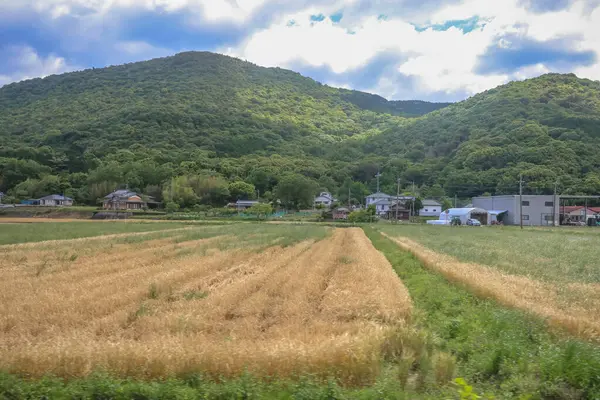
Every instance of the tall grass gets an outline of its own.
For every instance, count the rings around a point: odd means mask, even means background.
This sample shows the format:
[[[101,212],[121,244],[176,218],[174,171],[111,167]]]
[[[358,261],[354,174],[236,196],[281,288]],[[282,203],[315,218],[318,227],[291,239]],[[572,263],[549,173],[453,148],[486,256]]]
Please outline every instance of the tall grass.
[[[38,242],[52,240],[59,240],[128,233],[155,231],[166,229],[173,229],[185,227],[185,224],[173,223],[148,223],[116,221],[115,222],[101,221],[78,221],[76,222],[68,222],[20,223],[0,224],[0,245],[12,244],[30,242]]]
[[[534,280],[521,276],[516,276],[504,274],[495,269],[472,263],[459,262],[454,258],[434,252],[406,238],[392,239],[403,249],[412,253],[427,267],[444,275],[448,280],[465,286],[480,297],[490,297],[504,305],[528,311],[547,319],[551,326],[557,326],[575,335],[600,342],[600,290],[593,285],[579,284],[555,285]]]
[[[600,284],[600,271],[597,245],[600,240],[600,229],[590,228],[572,229],[564,228],[526,229],[522,231],[513,227],[484,227],[478,228],[466,227],[421,226],[395,225],[379,227],[382,231],[394,237],[407,237],[435,251],[457,257],[460,261],[473,262],[494,267],[510,274],[521,275],[554,283],[562,283],[575,282]]]
[[[0,344],[0,368],[18,375],[37,376],[52,374],[65,377],[86,376],[95,370],[105,370],[116,376],[140,377],[144,379],[178,377],[201,373],[217,378],[241,376],[246,370],[262,377],[290,377],[309,374],[325,379],[330,377],[347,384],[361,385],[375,382],[382,370],[383,345],[404,326],[411,313],[411,302],[407,292],[385,258],[373,248],[360,229],[331,230],[319,226],[306,227],[252,225],[237,227],[201,227],[183,231],[171,231],[172,237],[158,237],[142,242],[127,243],[120,238],[106,240],[100,251],[95,240],[79,241],[78,258],[60,256],[69,243],[55,243],[50,249],[12,248],[13,254],[0,264],[4,278],[0,283],[0,331],[5,333]],[[417,352],[404,342],[397,341],[395,347],[402,360],[415,361]],[[22,264],[19,251],[24,252],[30,264],[44,259],[47,265],[39,275]],[[435,359],[430,351],[426,359]],[[409,330],[401,337],[411,337]]]
[[[415,308],[414,317],[417,324],[436,337],[439,346],[457,359],[457,375],[464,377],[483,391],[490,391],[502,394],[502,398],[557,399],[594,399],[600,396],[600,346],[555,335],[547,330],[544,320],[519,311],[503,308],[493,300],[480,298],[446,280],[443,276],[429,270],[411,253],[403,250],[393,242],[369,227],[367,233],[374,245],[386,255],[409,290]]]

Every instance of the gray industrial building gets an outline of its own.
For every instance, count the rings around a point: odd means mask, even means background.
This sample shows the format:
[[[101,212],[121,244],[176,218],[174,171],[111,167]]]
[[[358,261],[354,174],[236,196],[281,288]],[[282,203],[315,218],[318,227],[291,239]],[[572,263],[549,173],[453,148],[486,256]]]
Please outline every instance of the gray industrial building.
[[[560,197],[551,195],[522,195],[522,201],[523,225],[530,226],[545,226],[558,225],[560,211],[559,202]],[[506,225],[520,225],[521,209],[519,202],[520,195],[502,195],[504,196],[473,197],[473,207],[484,209],[494,215]]]

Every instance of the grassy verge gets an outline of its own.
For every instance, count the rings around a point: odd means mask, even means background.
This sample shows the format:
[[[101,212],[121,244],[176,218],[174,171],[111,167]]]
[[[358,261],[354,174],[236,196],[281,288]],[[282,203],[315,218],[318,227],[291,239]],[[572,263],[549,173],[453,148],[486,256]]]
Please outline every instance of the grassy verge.
[[[120,221],[112,222],[106,222],[79,221],[75,222],[51,222],[19,224],[4,224],[0,226],[0,245],[51,240],[73,239],[77,238],[99,236],[113,234],[142,232],[155,231],[167,229],[174,229],[187,226],[183,224],[171,223],[129,223]]]
[[[423,329],[430,332],[438,338],[438,345],[444,350],[454,355],[458,363],[458,375],[464,377],[482,391],[491,391],[501,398],[544,399],[595,399],[600,397],[600,348],[591,344],[576,340],[568,340],[557,338],[547,331],[544,321],[521,312],[502,308],[493,301],[479,299],[462,288],[450,284],[441,276],[426,270],[410,253],[403,251],[394,243],[372,228],[364,228],[367,234],[377,248],[385,254],[409,290],[415,306],[417,316],[416,323]]]
[[[176,379],[159,382],[151,382],[117,379],[101,374],[95,374],[85,379],[66,381],[50,377],[36,381],[20,379],[10,375],[0,373],[0,399],[70,399],[151,400],[155,399],[182,400],[202,399],[207,400],[260,399],[282,400],[286,399],[303,400],[327,400],[346,399],[367,400],[396,399],[401,400],[435,398],[420,394],[403,392],[394,376],[384,375],[375,385],[367,388],[344,388],[331,381],[321,381],[308,376],[297,380],[265,382],[248,374],[234,380],[217,381],[206,379],[199,375],[192,375],[185,379]],[[445,396],[441,398],[460,398],[457,396]]]

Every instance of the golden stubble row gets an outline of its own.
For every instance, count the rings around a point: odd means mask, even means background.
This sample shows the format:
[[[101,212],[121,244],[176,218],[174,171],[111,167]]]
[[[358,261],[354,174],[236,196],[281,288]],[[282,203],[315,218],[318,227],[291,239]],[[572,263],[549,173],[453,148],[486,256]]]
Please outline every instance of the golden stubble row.
[[[0,347],[0,368],[23,375],[38,376],[49,373],[61,376],[84,376],[99,369],[118,375],[151,378],[173,376],[199,372],[216,376],[236,376],[247,370],[270,376],[290,376],[307,373],[335,376],[347,382],[362,383],[372,380],[379,373],[381,345],[387,336],[410,316],[412,305],[407,291],[385,258],[372,245],[360,229],[336,229],[329,238],[316,242],[310,240],[285,248],[274,246],[259,253],[241,249],[220,251],[215,248],[222,240],[241,240],[229,237],[205,239],[174,245],[163,239],[118,247],[123,257],[116,259],[114,249],[84,260],[76,267],[36,277],[30,273],[14,274],[0,284],[3,300]]]
[[[442,274],[449,280],[467,286],[476,294],[482,297],[492,298],[504,305],[534,313],[546,319],[551,326],[556,326],[566,330],[572,334],[583,338],[600,341],[600,285],[596,284],[570,283],[558,285],[531,279],[525,276],[510,275],[493,268],[474,263],[468,263],[462,262],[453,257],[435,252],[405,237],[393,237],[382,234],[394,241],[402,248],[412,253],[427,267]]]

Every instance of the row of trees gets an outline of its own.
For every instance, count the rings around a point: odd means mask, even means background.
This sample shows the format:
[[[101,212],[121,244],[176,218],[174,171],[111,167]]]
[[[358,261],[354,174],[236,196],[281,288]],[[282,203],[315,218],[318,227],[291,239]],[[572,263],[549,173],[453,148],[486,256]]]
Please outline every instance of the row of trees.
[[[185,175],[176,177],[165,183],[162,193],[162,197],[166,203],[174,203],[179,208],[190,208],[199,204],[203,205],[220,206],[229,201],[244,200],[254,200],[259,198],[259,193],[253,184],[243,181],[228,182],[225,178],[217,174],[208,171],[197,175]],[[271,202],[276,201],[287,209],[299,209],[312,207],[314,196],[319,189],[317,182],[298,174],[289,174],[280,179],[273,192],[267,191],[260,196],[260,200]]]

